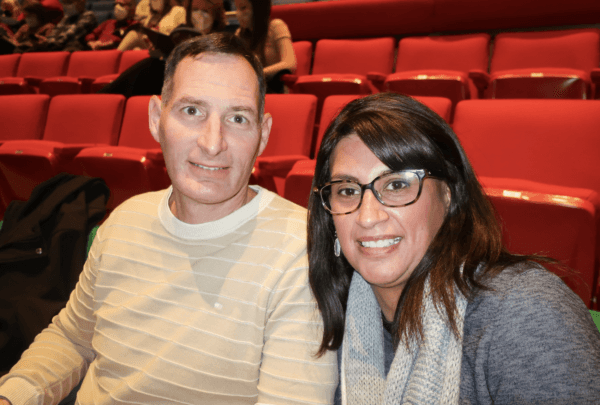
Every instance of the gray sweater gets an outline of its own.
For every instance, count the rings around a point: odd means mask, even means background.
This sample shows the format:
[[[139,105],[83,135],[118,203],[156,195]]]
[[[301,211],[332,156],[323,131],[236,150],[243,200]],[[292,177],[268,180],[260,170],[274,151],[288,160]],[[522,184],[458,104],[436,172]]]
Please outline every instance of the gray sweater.
[[[464,328],[460,394],[460,404],[512,404],[534,404],[555,405],[600,404],[600,333],[596,327],[586,306],[557,276],[541,268],[533,267],[521,272],[508,268],[486,284],[495,291],[481,291],[467,305]],[[386,363],[386,373],[394,357],[391,335],[384,330]],[[336,393],[335,404],[341,404],[339,388]]]

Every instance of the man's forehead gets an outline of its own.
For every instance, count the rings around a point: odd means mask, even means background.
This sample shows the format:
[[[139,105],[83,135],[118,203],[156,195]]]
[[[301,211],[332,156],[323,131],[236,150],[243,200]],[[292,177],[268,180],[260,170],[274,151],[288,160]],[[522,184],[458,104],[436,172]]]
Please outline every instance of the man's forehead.
[[[211,90],[233,97],[241,101],[251,99],[254,108],[258,108],[258,79],[250,63],[241,56],[217,53],[203,53],[199,55],[185,57],[177,66],[174,76],[174,94],[176,98],[184,94]]]

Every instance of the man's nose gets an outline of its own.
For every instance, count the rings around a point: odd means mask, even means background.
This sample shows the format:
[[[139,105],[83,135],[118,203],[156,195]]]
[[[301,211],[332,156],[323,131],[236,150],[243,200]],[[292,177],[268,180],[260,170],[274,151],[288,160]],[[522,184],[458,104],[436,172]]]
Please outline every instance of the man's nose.
[[[223,136],[223,130],[221,120],[218,115],[211,115],[206,121],[199,134],[197,141],[198,146],[208,155],[215,156],[227,149],[227,145]]]
[[[372,227],[388,219],[388,214],[384,206],[377,199],[371,190],[366,189],[364,192],[361,205],[359,209],[357,220],[358,224],[363,227],[368,228]]]

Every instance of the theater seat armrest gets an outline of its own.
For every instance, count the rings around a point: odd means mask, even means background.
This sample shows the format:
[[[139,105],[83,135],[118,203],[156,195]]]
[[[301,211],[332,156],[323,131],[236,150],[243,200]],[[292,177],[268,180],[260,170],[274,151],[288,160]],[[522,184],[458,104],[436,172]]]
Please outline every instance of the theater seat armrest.
[[[285,74],[281,76],[281,79],[286,86],[291,87],[295,84],[298,79],[298,76],[294,74]]]
[[[83,149],[97,146],[97,144],[70,144],[57,147],[54,148],[54,153],[59,160],[71,160]]]
[[[35,77],[25,77],[25,81],[31,86],[39,86],[40,84],[44,79],[45,78]]]
[[[286,177],[289,172],[297,161],[309,159],[308,157],[303,155],[287,155],[283,156],[258,157],[257,161],[258,167],[261,175],[268,175],[280,177]]]
[[[367,75],[367,79],[380,91],[384,91],[384,83],[387,78],[387,75],[377,72],[368,72]]]
[[[90,84],[95,81],[96,78],[94,77],[78,77],[78,80],[82,83],[86,83]]]
[[[488,73],[482,70],[472,70],[470,71],[469,72],[469,77],[473,82],[480,92],[486,89],[489,84],[490,80],[490,77]]]
[[[155,148],[157,149],[153,149],[147,150],[146,154],[146,158],[153,161],[157,163],[164,162],[164,156],[162,150],[159,148]]]
[[[600,68],[593,68],[590,73],[591,81],[595,84],[600,84]]]

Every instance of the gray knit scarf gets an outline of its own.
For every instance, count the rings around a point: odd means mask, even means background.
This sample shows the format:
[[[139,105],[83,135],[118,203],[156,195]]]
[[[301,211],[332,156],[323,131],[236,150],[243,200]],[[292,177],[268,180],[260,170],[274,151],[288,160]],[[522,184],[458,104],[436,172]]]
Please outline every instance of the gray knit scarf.
[[[456,288],[457,324],[461,341],[457,341],[447,323],[446,318],[439,315],[430,296],[429,279],[425,286],[422,315],[424,339],[419,347],[411,340],[408,351],[403,341],[399,344],[386,380],[384,368],[384,341],[380,307],[370,285],[362,277],[358,272],[354,272],[349,291],[344,339],[342,347],[341,381],[342,405],[457,404],[459,397],[462,350],[462,333],[467,300]]]

